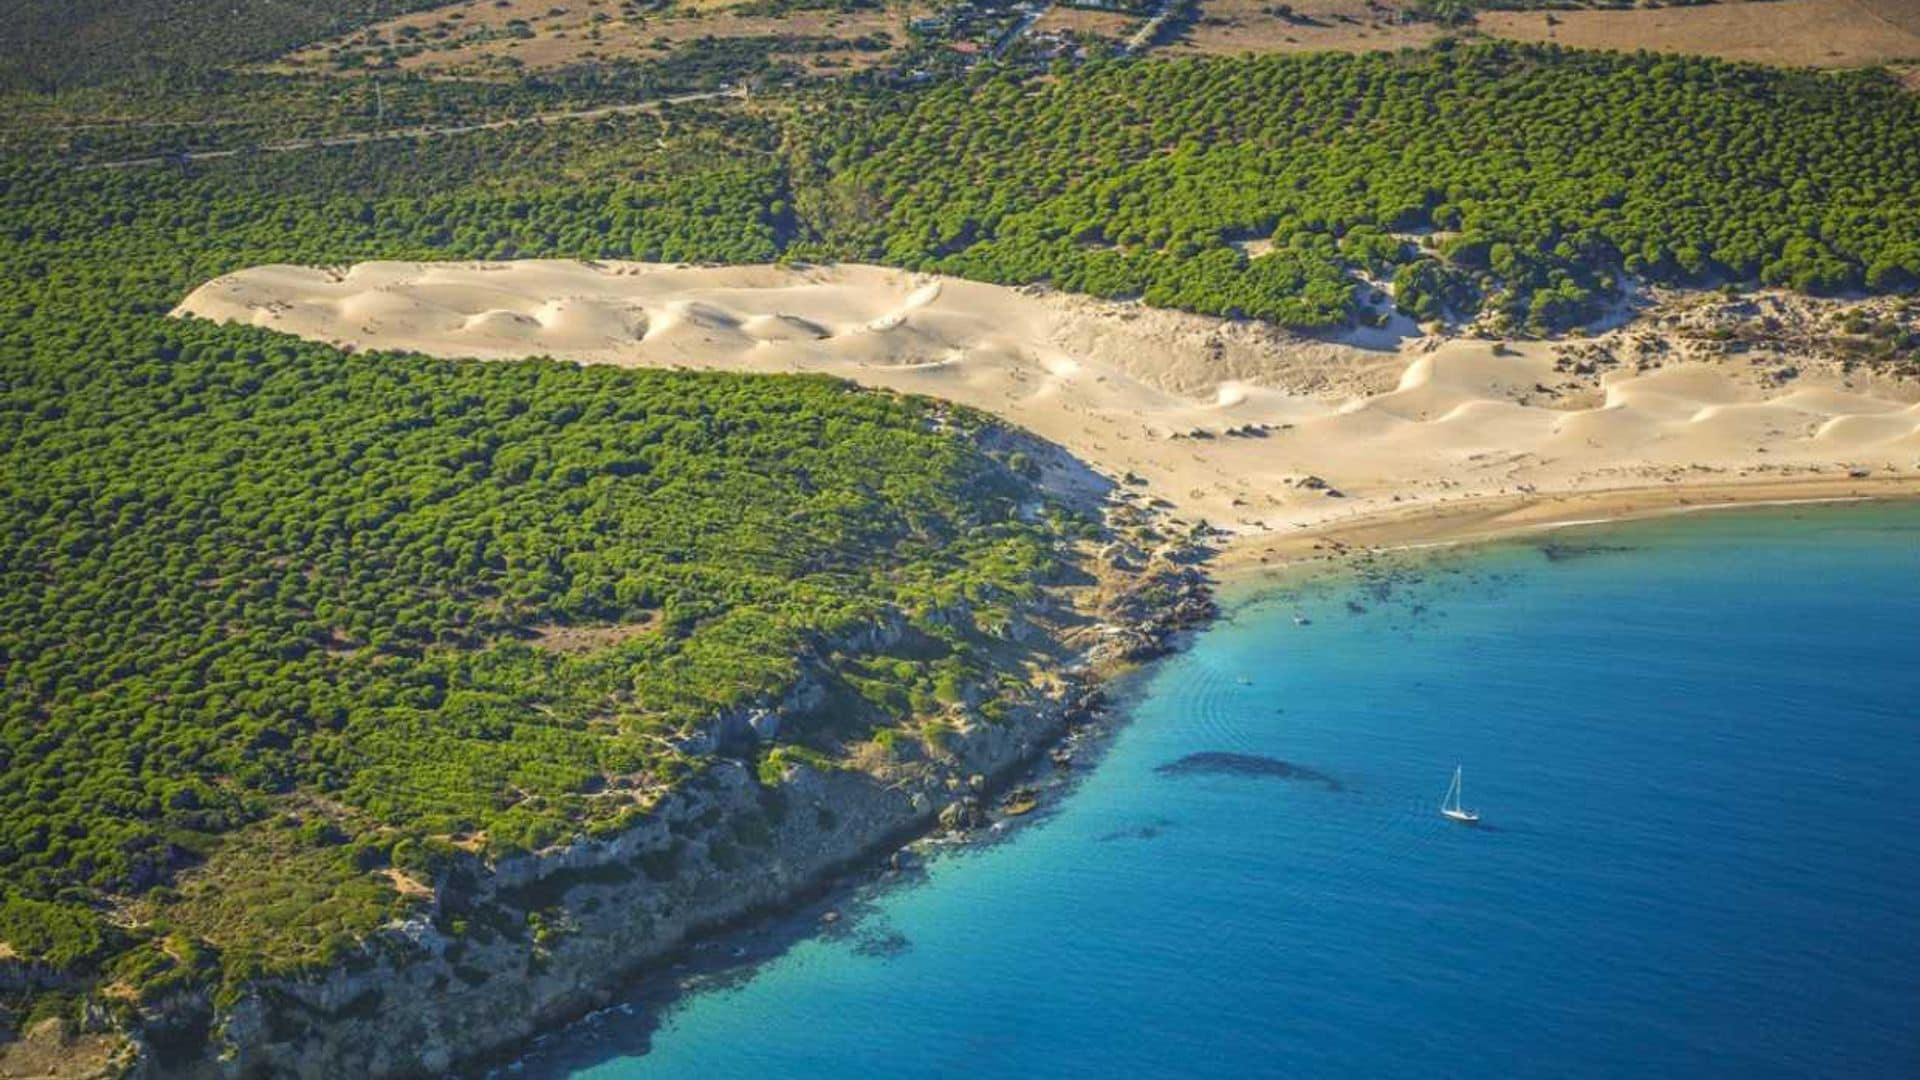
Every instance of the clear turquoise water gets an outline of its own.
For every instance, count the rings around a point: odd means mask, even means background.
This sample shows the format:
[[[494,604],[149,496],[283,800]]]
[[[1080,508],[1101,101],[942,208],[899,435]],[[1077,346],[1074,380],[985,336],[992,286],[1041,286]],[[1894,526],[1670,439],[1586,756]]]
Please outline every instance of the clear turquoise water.
[[[1051,816],[1000,843],[936,859],[923,883],[882,891],[843,934],[802,940],[736,983],[569,1029],[523,1065],[529,1074],[592,1077],[991,1077],[1553,1075],[1920,1076],[1920,507],[1727,514],[1556,534],[1553,559],[1529,543],[1452,556],[1395,579],[1298,586],[1233,602],[1228,619],[1130,687],[1129,724]],[[1255,775],[1165,775],[1155,768],[1199,751],[1263,755],[1330,774],[1341,786]],[[1456,762],[1487,828],[1452,826],[1435,811]]]

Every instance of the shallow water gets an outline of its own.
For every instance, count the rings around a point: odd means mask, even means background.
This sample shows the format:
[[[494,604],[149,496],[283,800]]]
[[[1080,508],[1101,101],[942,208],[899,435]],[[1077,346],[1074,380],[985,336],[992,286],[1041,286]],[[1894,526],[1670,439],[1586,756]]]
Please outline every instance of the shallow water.
[[[1099,764],[1050,815],[1004,842],[937,858],[921,884],[884,891],[831,937],[804,939],[733,984],[568,1029],[519,1066],[532,1076],[621,1077],[1460,1075],[1917,1075],[1920,1065],[1920,507],[1733,513],[1555,533],[1547,540],[1440,557],[1413,569],[1229,598],[1229,618],[1127,688],[1129,720]],[[1465,803],[1486,819],[1478,830],[1442,820],[1436,807],[1456,763],[1465,766]]]

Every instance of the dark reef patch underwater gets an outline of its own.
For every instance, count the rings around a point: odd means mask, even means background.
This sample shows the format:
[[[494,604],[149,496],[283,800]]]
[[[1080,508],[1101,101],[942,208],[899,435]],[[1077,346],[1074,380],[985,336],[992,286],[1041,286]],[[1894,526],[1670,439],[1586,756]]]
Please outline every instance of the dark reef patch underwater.
[[[1214,751],[1194,753],[1157,767],[1154,772],[1167,776],[1197,776],[1220,775],[1267,778],[1317,783],[1332,791],[1344,791],[1344,786],[1337,778],[1315,769],[1260,755]]]

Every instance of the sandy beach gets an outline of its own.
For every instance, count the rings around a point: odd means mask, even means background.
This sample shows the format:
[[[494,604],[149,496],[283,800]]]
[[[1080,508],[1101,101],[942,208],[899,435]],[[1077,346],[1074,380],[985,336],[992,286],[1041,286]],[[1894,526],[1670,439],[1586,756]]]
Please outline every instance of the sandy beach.
[[[1105,479],[1058,461],[1046,464],[1058,484],[1106,483],[1189,522],[1203,520],[1229,534],[1223,568],[1325,555],[1339,548],[1464,540],[1564,521],[1635,516],[1737,502],[1920,496],[1920,384],[1779,349],[1721,354],[1645,317],[1580,342],[1511,342],[1422,336],[1409,325],[1321,340],[1249,323],[874,267],[688,267],[647,264],[527,261],[502,263],[367,263],[348,268],[258,267],[223,276],[192,292],[174,314],[253,324],[358,350],[385,349],[485,360],[541,355],[587,363],[839,376],[869,386],[938,397],[988,411],[1059,445]],[[1772,326],[1825,316],[1761,296],[1754,317]]]

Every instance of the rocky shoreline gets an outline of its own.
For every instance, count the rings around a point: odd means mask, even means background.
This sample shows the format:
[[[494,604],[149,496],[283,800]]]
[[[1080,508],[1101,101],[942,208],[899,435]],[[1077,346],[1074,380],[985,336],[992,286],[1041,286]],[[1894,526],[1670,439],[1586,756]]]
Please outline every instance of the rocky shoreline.
[[[961,725],[941,754],[892,775],[790,762],[776,784],[762,783],[747,755],[722,758],[667,796],[643,823],[610,838],[588,839],[488,866],[474,858],[436,880],[427,910],[371,940],[346,963],[321,973],[252,983],[237,1000],[217,1003],[202,989],[152,1005],[131,1040],[131,1076],[229,1078],[272,1074],[308,1078],[439,1074],[512,1055],[536,1036],[600,1009],[697,942],[817,899],[859,867],[892,857],[907,843],[937,831],[960,833],[990,825],[997,796],[1011,815],[1031,811],[1040,795],[1016,784],[1038,763],[1071,764],[1070,734],[1082,729],[1102,708],[1102,682],[1114,671],[1178,648],[1182,635],[1216,615],[1208,577],[1195,565],[1206,556],[1204,525],[1193,539],[1162,545],[1151,556],[1102,561],[1096,621],[1063,640],[1080,657],[1047,693],[997,720]],[[777,733],[778,708],[772,716],[715,719],[715,745]],[[1126,520],[1134,535],[1158,535],[1138,520]]]

